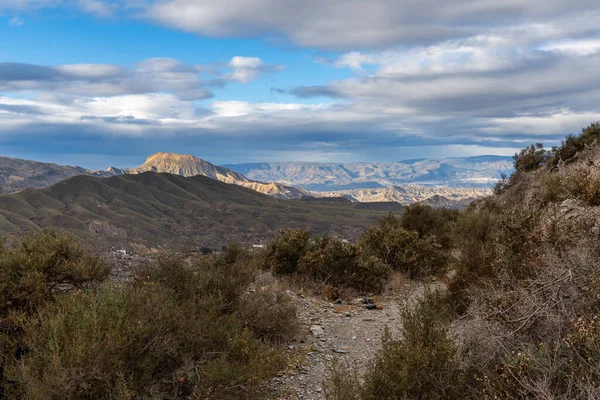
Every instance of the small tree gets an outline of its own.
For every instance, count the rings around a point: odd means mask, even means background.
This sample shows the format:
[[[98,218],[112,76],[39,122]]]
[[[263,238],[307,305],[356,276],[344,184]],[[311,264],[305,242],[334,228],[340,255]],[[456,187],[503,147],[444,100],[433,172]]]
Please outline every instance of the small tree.
[[[518,153],[513,156],[514,162],[514,167],[517,172],[529,172],[535,170],[546,163],[551,153],[545,150],[542,143],[538,142],[523,149]]]

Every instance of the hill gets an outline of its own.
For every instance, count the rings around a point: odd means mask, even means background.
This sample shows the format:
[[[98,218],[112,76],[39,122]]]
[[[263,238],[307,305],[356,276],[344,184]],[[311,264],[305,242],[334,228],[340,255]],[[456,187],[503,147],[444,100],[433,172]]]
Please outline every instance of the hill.
[[[75,166],[65,166],[52,163],[48,163],[5,157],[0,157],[0,193],[11,193],[19,191],[29,187],[45,187],[78,175],[92,175],[103,174]]]
[[[138,168],[122,169],[111,167],[105,172],[113,175],[130,174],[137,174],[150,171],[156,172],[173,174],[188,177],[200,175],[215,179],[222,182],[235,184],[266,194],[279,198],[290,199],[296,199],[310,195],[307,191],[278,183],[272,182],[262,182],[249,179],[240,173],[224,167],[217,166],[207,161],[191,155],[184,155],[160,152],[152,155]]]
[[[110,167],[104,171],[95,171],[75,166],[76,167],[5,157],[0,157],[0,193],[14,193],[27,188],[41,188],[49,186],[75,176],[82,175],[105,177],[128,174],[138,174],[149,171],[174,174],[188,177],[198,175],[206,176],[227,183],[239,185],[274,197],[288,199],[297,199],[311,195],[305,190],[272,182],[261,182],[249,179],[239,173],[224,167],[219,167],[195,156],[169,153],[157,153],[150,156],[139,168],[120,168]]]
[[[329,233],[348,238],[355,238],[362,229],[390,211],[399,213],[404,210],[398,203],[362,204],[313,200],[286,200],[278,199],[235,185],[223,183],[203,176],[184,177],[170,174],[148,172],[103,178],[80,175],[44,189],[27,189],[19,193],[0,196],[0,234],[20,234],[49,227],[54,227],[71,232],[79,239],[96,245],[125,247],[136,246],[196,249],[202,246],[219,247],[231,241],[246,243],[261,243],[278,230],[285,228],[303,228],[318,233]]]
[[[288,185],[292,185],[315,191],[335,191],[384,187],[398,185],[446,186],[453,187],[489,187],[499,179],[502,173],[509,174],[512,170],[512,157],[489,156],[482,156],[455,158],[410,160],[387,163],[350,163],[346,164],[328,163],[309,163],[297,162],[275,163],[235,164],[225,166],[253,179],[279,182]]]

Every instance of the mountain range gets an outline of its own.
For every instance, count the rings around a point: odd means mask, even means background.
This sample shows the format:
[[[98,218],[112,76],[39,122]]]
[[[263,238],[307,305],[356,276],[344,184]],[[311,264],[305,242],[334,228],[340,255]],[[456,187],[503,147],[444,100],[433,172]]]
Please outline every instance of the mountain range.
[[[157,153],[150,156],[140,167],[123,169],[111,167],[103,171],[97,171],[76,167],[4,157],[0,157],[0,193],[10,193],[17,192],[26,188],[43,188],[74,176],[81,175],[104,177],[131,174],[138,174],[149,171],[179,175],[187,177],[201,175],[227,183],[239,185],[277,198],[292,199],[298,199],[310,195],[306,190],[272,182],[267,183],[251,180],[239,173],[224,167],[217,166],[197,157],[170,153]]]
[[[152,155],[138,168],[122,169],[111,167],[103,172],[112,175],[137,174],[149,171],[163,173],[168,173],[188,177],[199,175],[205,176],[222,182],[235,184],[241,186],[278,198],[289,199],[298,199],[310,195],[306,190],[274,182],[263,182],[249,179],[240,173],[232,170],[225,167],[217,166],[207,161],[191,155],[182,155],[171,153],[158,152]]]
[[[410,185],[455,187],[459,188],[472,187],[489,188],[500,178],[501,174],[511,174],[513,166],[512,157],[486,155],[482,156],[437,159],[419,159],[385,163],[316,163],[296,162],[274,163],[233,164],[225,166],[251,179],[277,182],[302,188],[311,191],[342,191],[358,189],[370,189],[394,186]]]
[[[98,247],[131,248],[144,251],[163,246],[173,249],[197,249],[202,246],[217,248],[231,241],[246,243],[262,243],[280,229],[289,228],[308,229],[317,234],[328,233],[349,239],[357,237],[364,228],[389,212],[402,213],[403,207],[396,203],[353,203],[343,198],[290,200],[277,199],[237,185],[228,184],[200,175],[189,177],[163,173],[147,172],[136,174],[126,174],[105,178],[82,175],[73,177],[43,189],[26,189],[18,193],[0,195],[0,236],[18,235],[50,227],[70,232],[80,240]]]
[[[406,186],[393,186],[369,189],[360,189],[326,192],[311,192],[318,197],[327,197],[340,196],[354,202],[396,202],[405,205],[409,205],[416,202],[426,203],[435,208],[464,208],[471,202],[476,199],[490,195],[492,192],[491,188],[471,187],[464,188],[444,187],[433,187],[408,185]]]
[[[43,188],[77,175],[104,177],[140,174],[146,172],[166,173],[188,177],[202,175],[222,182],[236,184],[281,199],[298,199],[310,197],[342,197],[354,202],[398,202],[405,205],[417,202],[424,202],[439,206],[461,207],[474,199],[490,194],[490,185],[503,173],[510,173],[513,166],[509,157],[489,156],[458,158],[410,160],[394,163],[365,163],[343,164],[287,163],[236,164],[225,166],[218,166],[194,156],[160,152],[152,155],[138,168],[122,168],[110,167],[102,172],[77,167],[0,157],[0,193],[14,193],[29,187]]]

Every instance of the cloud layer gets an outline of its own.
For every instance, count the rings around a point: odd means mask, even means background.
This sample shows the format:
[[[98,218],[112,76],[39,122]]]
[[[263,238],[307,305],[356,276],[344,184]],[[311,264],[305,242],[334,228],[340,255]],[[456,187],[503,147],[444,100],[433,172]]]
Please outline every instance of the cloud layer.
[[[373,0],[285,0],[160,0],[65,1],[53,0],[0,0],[0,9],[18,11],[47,7],[70,7],[102,18],[113,15],[147,21],[208,37],[256,37],[323,53],[313,61],[344,72],[351,77],[321,84],[271,88],[272,101],[255,103],[214,98],[215,88],[232,83],[248,84],[269,73],[285,73],[283,66],[266,63],[259,57],[238,56],[209,65],[192,65],[178,60],[162,58],[143,60],[131,68],[109,64],[35,65],[12,62],[0,66],[0,141],[18,132],[62,132],[95,135],[101,133],[123,138],[141,137],[177,138],[183,143],[195,143],[219,149],[257,149],[319,159],[372,157],[408,146],[472,146],[506,153],[537,139],[553,144],[565,135],[600,118],[600,5],[597,0],[497,0]]]

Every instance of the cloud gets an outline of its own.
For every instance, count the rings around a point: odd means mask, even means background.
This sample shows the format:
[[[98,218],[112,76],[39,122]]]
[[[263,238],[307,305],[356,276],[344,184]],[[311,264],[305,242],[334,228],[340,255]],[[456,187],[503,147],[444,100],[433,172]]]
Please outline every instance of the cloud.
[[[14,27],[19,27],[23,25],[24,24],[24,20],[18,17],[13,17],[9,19],[8,24],[9,26]]]
[[[214,71],[209,79],[203,79],[207,67],[187,64],[175,59],[165,58],[155,58],[144,60],[131,69],[109,64],[76,64],[51,66],[6,62],[0,64],[0,91],[9,92],[42,91],[53,91],[84,96],[111,96],[163,92],[169,92],[183,100],[193,100],[211,98],[213,94],[210,88],[222,86],[231,81],[246,83],[258,78],[262,73],[280,71],[281,67],[269,65],[258,58],[234,57],[231,62]],[[233,73],[226,71],[232,67]]]
[[[497,27],[545,22],[562,16],[598,10],[598,5],[596,0],[555,1],[535,0],[516,0],[508,2],[499,2],[495,0],[481,0],[477,2],[428,0],[416,2],[407,0],[378,0],[365,2],[361,0],[329,0],[326,7],[320,0],[290,1],[268,0],[223,0],[219,2],[204,0],[167,0],[148,4],[141,11],[143,16],[169,26],[203,35],[221,37],[257,36],[275,33],[286,37],[298,45],[331,49],[365,48],[398,45],[417,45],[430,44],[437,41],[468,37],[480,33],[482,27]]]
[[[113,7],[109,2],[105,2],[97,0],[77,0],[78,5],[81,10],[85,12],[99,16],[104,17],[110,16],[113,12]]]
[[[229,63],[229,67],[233,70],[229,76],[229,79],[244,83],[248,83],[258,78],[262,73],[277,72],[283,70],[283,67],[279,66],[265,64],[259,57],[252,57],[234,56]]]

